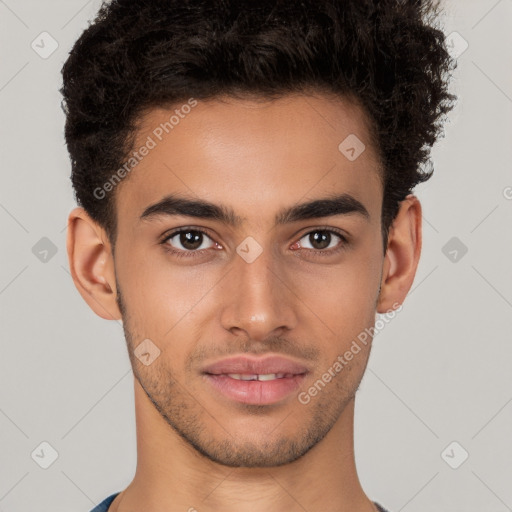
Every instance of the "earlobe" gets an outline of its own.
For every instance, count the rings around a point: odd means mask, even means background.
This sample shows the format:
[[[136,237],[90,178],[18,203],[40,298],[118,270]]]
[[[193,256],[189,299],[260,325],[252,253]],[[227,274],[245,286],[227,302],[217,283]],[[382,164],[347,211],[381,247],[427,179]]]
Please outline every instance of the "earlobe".
[[[71,275],[76,286],[81,295],[95,313],[104,319],[113,320],[119,320],[121,316],[116,300],[116,289],[113,257],[110,244],[104,230],[95,222],[91,218],[83,208],[75,208],[69,215],[68,221],[67,244],[68,259]]]
[[[385,313],[397,308],[398,304],[402,304],[413,283],[417,268],[421,251],[422,238],[421,219],[421,205],[419,201],[414,195],[410,194],[401,202],[399,211],[389,231],[388,244],[383,267],[381,286],[377,309],[377,313]]]

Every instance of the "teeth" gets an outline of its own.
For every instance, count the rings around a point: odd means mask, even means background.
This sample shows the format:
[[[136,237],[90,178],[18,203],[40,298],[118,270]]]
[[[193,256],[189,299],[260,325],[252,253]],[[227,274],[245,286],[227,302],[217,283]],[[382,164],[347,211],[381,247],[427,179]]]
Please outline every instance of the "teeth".
[[[251,381],[255,380],[264,381],[274,380],[276,379],[283,378],[288,374],[281,373],[276,374],[228,374],[228,376],[234,379],[238,380]]]
[[[279,378],[278,375],[279,374],[263,374],[265,375],[260,375],[258,376],[258,380],[262,381],[266,381],[273,380]]]

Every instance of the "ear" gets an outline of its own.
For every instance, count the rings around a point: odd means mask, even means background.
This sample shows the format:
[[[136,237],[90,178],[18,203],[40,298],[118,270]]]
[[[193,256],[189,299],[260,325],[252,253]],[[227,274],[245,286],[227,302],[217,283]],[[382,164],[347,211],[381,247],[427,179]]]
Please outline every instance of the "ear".
[[[420,201],[414,195],[410,194],[402,201],[397,215],[390,228],[381,282],[381,289],[377,306],[377,313],[385,313],[398,308],[397,304],[402,304],[413,283],[420,257],[422,241],[422,213]]]
[[[67,249],[69,265],[74,284],[91,309],[100,317],[110,320],[118,320],[122,318],[116,300],[117,293],[115,279],[114,262],[110,243],[104,229],[91,219],[83,208],[76,208],[71,211],[68,218]]]

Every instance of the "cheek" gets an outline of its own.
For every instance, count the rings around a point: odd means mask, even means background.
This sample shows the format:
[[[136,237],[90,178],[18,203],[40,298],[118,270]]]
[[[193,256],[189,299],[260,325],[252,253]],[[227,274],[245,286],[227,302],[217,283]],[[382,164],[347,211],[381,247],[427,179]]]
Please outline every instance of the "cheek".
[[[130,323],[142,334],[149,338],[154,337],[163,341],[172,337],[176,327],[186,323],[203,303],[209,294],[225,273],[220,268],[211,266],[178,266],[170,261],[164,251],[154,247],[149,251],[130,251],[120,249],[119,254],[123,255],[116,263],[116,270],[123,297],[130,316]]]
[[[325,328],[330,330],[346,339],[347,335],[357,335],[360,331],[372,324],[375,318],[376,304],[380,280],[380,265],[379,258],[369,252],[358,251],[353,253],[338,265],[328,267],[312,266],[295,275],[296,279],[294,289],[297,295],[325,324]]]

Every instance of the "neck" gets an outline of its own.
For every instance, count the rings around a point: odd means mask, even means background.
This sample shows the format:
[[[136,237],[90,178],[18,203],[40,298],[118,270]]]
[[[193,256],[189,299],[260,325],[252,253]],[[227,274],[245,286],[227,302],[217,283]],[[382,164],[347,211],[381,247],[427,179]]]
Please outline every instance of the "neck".
[[[258,510],[269,512],[316,510],[327,510],[339,512],[375,512],[375,507],[365,495],[358,478],[355,464],[353,441],[354,398],[349,402],[337,422],[324,439],[298,460],[284,466],[261,468],[227,467],[212,461],[200,454],[177,434],[160,415],[143,390],[135,379],[135,393],[138,459],[136,473],[132,482],[114,501],[108,512],[124,512],[141,509],[147,512],[178,511],[201,512],[246,512]]]

